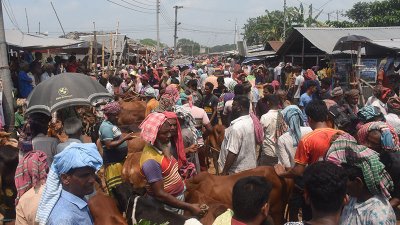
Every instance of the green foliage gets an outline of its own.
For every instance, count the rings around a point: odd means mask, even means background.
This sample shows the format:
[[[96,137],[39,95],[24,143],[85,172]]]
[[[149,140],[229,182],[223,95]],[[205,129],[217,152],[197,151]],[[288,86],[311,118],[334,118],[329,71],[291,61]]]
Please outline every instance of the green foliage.
[[[217,45],[210,48],[209,47],[209,51],[210,53],[217,52],[222,52],[234,50],[236,49],[236,45],[234,44],[227,44],[223,45]]]
[[[180,51],[182,55],[184,55],[191,56],[193,52],[193,55],[199,55],[200,51],[200,44],[191,40],[183,38],[184,39],[179,39],[177,43],[177,47]]]
[[[247,22],[244,26],[244,37],[248,45],[261,44],[271,40],[283,40],[284,28],[283,22],[284,20],[284,12],[279,10],[270,11],[266,10],[266,14],[264,15],[253,18],[249,18]],[[305,20],[305,18],[303,5],[301,3],[299,7],[286,7],[286,18],[285,22],[286,28],[286,35],[288,35],[294,27],[324,26],[325,24],[317,20],[320,15],[322,11],[320,11],[315,17],[310,13]]]
[[[156,47],[157,45],[157,41],[149,38],[145,38],[145,39],[140,40],[140,44],[145,45],[143,46]],[[160,47],[162,47],[162,48],[166,46],[164,45],[166,44],[160,43]]]
[[[343,21],[343,23],[330,23],[331,26],[340,27],[370,27],[393,26],[400,26],[400,0],[382,0],[384,1],[363,2],[359,2],[353,5],[353,8],[347,11],[345,15],[353,22]]]

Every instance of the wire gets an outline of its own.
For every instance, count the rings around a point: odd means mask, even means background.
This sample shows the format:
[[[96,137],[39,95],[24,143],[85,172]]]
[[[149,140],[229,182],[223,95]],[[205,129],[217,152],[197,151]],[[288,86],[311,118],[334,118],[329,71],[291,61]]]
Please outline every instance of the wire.
[[[156,14],[153,12],[146,12],[134,9],[120,4],[112,1],[110,0],[105,0],[107,1],[114,4],[124,8],[127,9],[137,12],[148,14]]]
[[[132,1],[143,5],[152,6],[156,6],[156,3],[152,4],[148,4],[143,2],[141,2],[134,0],[130,0]]]
[[[15,23],[18,27],[19,29],[19,25],[16,19],[14,14],[13,9],[10,2],[9,1],[10,0],[6,0],[6,2],[8,2],[8,5],[10,6],[8,6],[11,13],[11,17],[12,17]]]
[[[18,25],[17,23],[16,25],[16,23],[12,18],[10,15],[10,14],[7,7],[3,1],[3,5],[7,15],[11,22],[14,26],[15,27],[20,31],[22,32]]]
[[[148,10],[157,10],[154,8],[147,8],[136,5],[128,2],[124,0],[119,0],[127,4],[141,9]]]

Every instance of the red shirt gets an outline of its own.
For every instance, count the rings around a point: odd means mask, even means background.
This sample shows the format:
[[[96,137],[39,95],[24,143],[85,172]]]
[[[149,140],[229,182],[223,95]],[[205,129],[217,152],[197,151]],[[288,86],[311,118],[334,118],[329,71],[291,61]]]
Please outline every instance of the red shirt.
[[[306,135],[301,139],[298,145],[295,156],[295,162],[302,165],[308,165],[314,163],[323,159],[326,153],[330,146],[332,136],[336,134],[339,131],[334,129],[328,128],[321,128],[317,129]]]
[[[246,224],[234,219],[233,217],[231,220],[231,225],[246,225]]]

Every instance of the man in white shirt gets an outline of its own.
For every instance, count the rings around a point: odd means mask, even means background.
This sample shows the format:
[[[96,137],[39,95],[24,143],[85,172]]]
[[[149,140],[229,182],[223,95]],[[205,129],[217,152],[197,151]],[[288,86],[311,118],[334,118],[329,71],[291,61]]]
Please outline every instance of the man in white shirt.
[[[256,147],[254,127],[253,121],[249,114],[250,102],[246,96],[236,96],[233,101],[232,112],[233,120],[230,126],[225,131],[225,136],[222,144],[218,162],[220,168],[223,168],[222,175],[234,174],[246,170],[256,168]]]
[[[280,62],[278,66],[274,68],[274,80],[276,80],[280,82],[281,84],[280,80],[282,69],[284,66],[284,62]]]
[[[278,158],[276,154],[277,142],[277,135],[276,135],[279,112],[278,108],[279,102],[279,98],[275,95],[270,95],[266,97],[269,110],[267,113],[261,116],[260,123],[262,124],[264,132],[264,140],[262,144],[260,155],[258,163],[259,166],[265,165],[269,166],[273,166],[278,163]]]
[[[295,85],[294,90],[296,91],[294,95],[294,104],[296,104],[296,106],[299,102],[301,90],[301,88],[304,82],[304,76],[302,74],[298,74],[295,80]]]

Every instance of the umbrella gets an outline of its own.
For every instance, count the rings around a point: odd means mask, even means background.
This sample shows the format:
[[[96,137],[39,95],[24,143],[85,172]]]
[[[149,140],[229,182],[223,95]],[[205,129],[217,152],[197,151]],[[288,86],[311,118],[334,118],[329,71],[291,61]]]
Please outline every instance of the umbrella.
[[[100,83],[90,77],[83,74],[75,73],[65,73],[51,77],[35,87],[27,99],[28,104],[26,114],[40,112],[49,115],[59,109],[71,106],[80,105],[89,105],[93,102],[100,99],[109,99],[113,97]]]
[[[191,65],[192,63],[192,62],[186,59],[176,59],[172,61],[171,66],[184,66]]]
[[[368,38],[363,36],[357,35],[350,35],[342,37],[338,40],[333,49],[333,51],[338,51],[353,50],[357,50],[358,46],[358,44],[362,43],[366,44],[365,43],[372,41]]]

